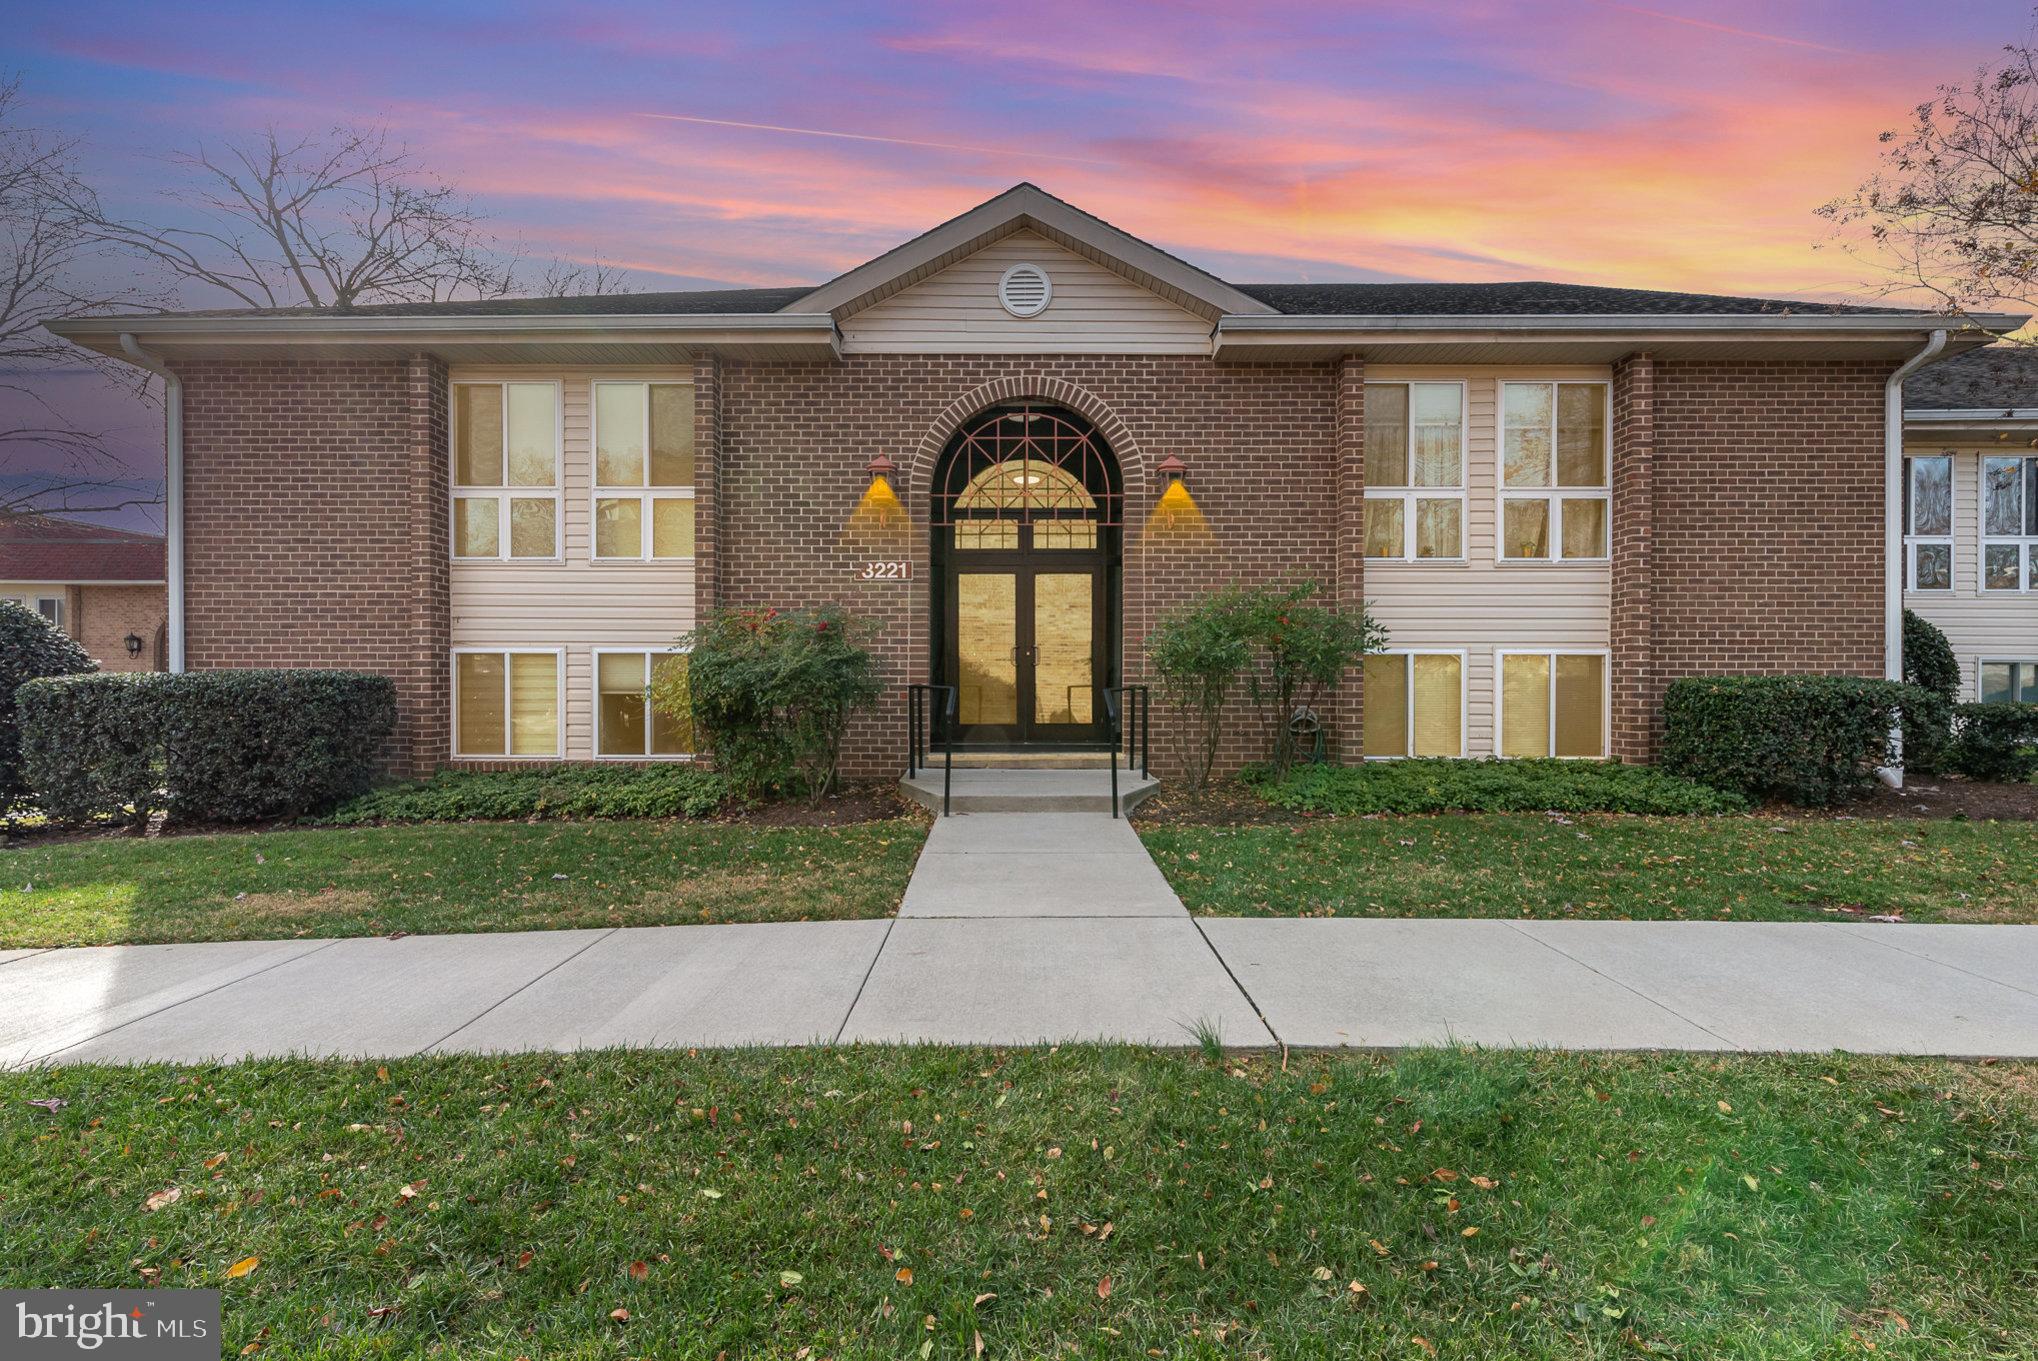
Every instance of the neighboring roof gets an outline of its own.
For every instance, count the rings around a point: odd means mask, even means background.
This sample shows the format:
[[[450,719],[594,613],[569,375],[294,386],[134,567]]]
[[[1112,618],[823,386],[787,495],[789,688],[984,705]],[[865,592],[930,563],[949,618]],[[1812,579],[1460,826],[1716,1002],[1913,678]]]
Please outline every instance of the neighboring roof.
[[[2038,410],[2038,346],[1995,344],[1927,366],[1906,380],[1904,387],[1904,405],[1907,412],[1952,411],[1972,413]]]
[[[49,516],[0,516],[0,581],[84,584],[103,582],[158,583],[166,580],[165,546],[163,537],[105,527]]]
[[[1527,281],[1500,283],[1281,283],[1237,285],[1240,290],[1289,315],[1419,316],[1682,315],[1772,316],[1845,314],[1917,316],[1925,314],[1907,309]]]

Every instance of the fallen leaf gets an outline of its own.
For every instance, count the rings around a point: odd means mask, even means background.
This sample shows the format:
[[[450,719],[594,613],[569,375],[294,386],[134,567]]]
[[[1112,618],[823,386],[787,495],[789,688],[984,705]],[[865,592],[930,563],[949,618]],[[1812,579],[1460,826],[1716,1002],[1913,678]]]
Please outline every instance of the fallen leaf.
[[[534,1254],[530,1251],[525,1251],[520,1253],[516,1263],[516,1269],[521,1271],[529,1267],[534,1258]]]
[[[1719,1100],[1717,1103],[1718,1109],[1723,1113],[1732,1113],[1733,1108],[1726,1100]]]
[[[1757,1190],[1759,1187],[1759,1182],[1757,1177],[1751,1174],[1744,1174],[1742,1178],[1743,1182],[1747,1185],[1750,1190]]]
[[[181,1188],[173,1186],[152,1194],[145,1199],[144,1210],[152,1213],[180,1200],[182,1195]]]
[[[902,1285],[911,1285],[913,1281],[913,1270],[909,1267],[900,1267],[895,1273],[895,1280]]]
[[[1424,1351],[1432,1356],[1436,1355],[1436,1347],[1421,1335],[1412,1335],[1411,1342],[1415,1345],[1421,1347]]]
[[[630,1319],[630,1312],[625,1308],[620,1307],[610,1312],[609,1317],[612,1321],[627,1323]]]
[[[1313,1271],[1314,1278],[1320,1281],[1326,1281],[1332,1279],[1333,1273],[1329,1267],[1325,1266],[1320,1266]]]
[[[204,1160],[203,1167],[209,1171],[217,1168],[227,1161],[228,1153],[222,1152]]]
[[[802,1273],[792,1270],[785,1270],[780,1273],[779,1279],[781,1286],[788,1288],[799,1285],[804,1279]]]
[[[1436,1180],[1448,1183],[1456,1180],[1459,1174],[1455,1171],[1447,1168],[1438,1168],[1431,1175]]]
[[[712,1199],[718,1199],[722,1198],[724,1193],[719,1190],[708,1188],[702,1188],[699,1193],[702,1197]]]
[[[31,1099],[26,1103],[53,1115],[69,1104],[64,1098],[52,1097],[51,1098]]]
[[[1110,1276],[1106,1275],[1099,1281],[1096,1292],[1100,1300],[1109,1300],[1112,1288],[1112,1280]]]
[[[1478,1235],[1480,1231],[1479,1226],[1469,1226],[1461,1231],[1461,1236],[1467,1238],[1473,1237]]]
[[[1365,1296],[1368,1292],[1367,1287],[1357,1280],[1351,1280],[1348,1285],[1348,1292],[1354,1296]]]
[[[973,1307],[979,1307],[988,1302],[999,1298],[995,1292],[986,1292],[976,1296],[973,1301]]]
[[[251,1274],[259,1265],[260,1261],[259,1257],[251,1255],[236,1262],[226,1270],[225,1275],[226,1279],[239,1279]]]
[[[635,1260],[629,1264],[628,1273],[631,1278],[638,1281],[647,1280],[649,1273],[649,1264],[642,1260]]]

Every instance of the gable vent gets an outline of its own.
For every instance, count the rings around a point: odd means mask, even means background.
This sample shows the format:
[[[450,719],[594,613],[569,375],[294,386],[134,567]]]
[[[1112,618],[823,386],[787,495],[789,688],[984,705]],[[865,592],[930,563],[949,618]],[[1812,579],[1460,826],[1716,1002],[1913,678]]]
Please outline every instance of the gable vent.
[[[1052,293],[1051,283],[1045,270],[1035,264],[1023,263],[1010,267],[1001,277],[998,287],[999,301],[1008,312],[1017,317],[1029,318],[1039,315],[1050,304]]]

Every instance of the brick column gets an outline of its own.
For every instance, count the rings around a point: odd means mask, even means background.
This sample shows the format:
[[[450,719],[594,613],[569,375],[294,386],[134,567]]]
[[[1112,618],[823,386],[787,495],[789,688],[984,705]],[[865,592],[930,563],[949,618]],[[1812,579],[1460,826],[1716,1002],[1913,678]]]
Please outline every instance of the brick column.
[[[1628,764],[1652,760],[1660,738],[1654,678],[1654,492],[1656,440],[1656,364],[1651,354],[1639,353],[1624,357],[1613,370],[1611,499],[1610,714],[1611,756]]]
[[[1365,454],[1364,403],[1365,362],[1362,356],[1346,355],[1336,369],[1336,576],[1332,601],[1342,612],[1355,613],[1364,606],[1364,528]],[[1332,750],[1340,763],[1355,764],[1363,759],[1363,674],[1355,669],[1347,674],[1337,689],[1332,711]]]
[[[721,396],[722,362],[716,355],[705,355],[694,363],[695,425],[695,618],[703,621],[720,601],[721,441]]]
[[[397,772],[416,776],[426,775],[450,757],[450,552],[449,385],[446,364],[427,353],[410,356],[405,367],[409,525],[409,610],[407,655],[396,679],[399,707]]]

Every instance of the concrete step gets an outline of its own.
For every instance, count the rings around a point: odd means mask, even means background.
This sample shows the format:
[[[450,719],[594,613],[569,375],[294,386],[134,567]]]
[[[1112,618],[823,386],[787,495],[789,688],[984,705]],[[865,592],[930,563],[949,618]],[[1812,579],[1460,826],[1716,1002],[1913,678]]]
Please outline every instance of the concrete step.
[[[955,768],[951,813],[1086,812],[1111,813],[1109,768],[1080,770],[1003,768]],[[943,771],[935,766],[900,782],[902,792],[937,813],[942,812]],[[1128,813],[1156,791],[1160,781],[1121,768],[1118,773],[1119,812]]]
[[[1114,753],[1103,751],[975,750],[966,752],[958,750],[953,756],[955,769],[1005,769],[1108,770]],[[931,760],[937,767],[941,759],[939,752],[932,754]]]

